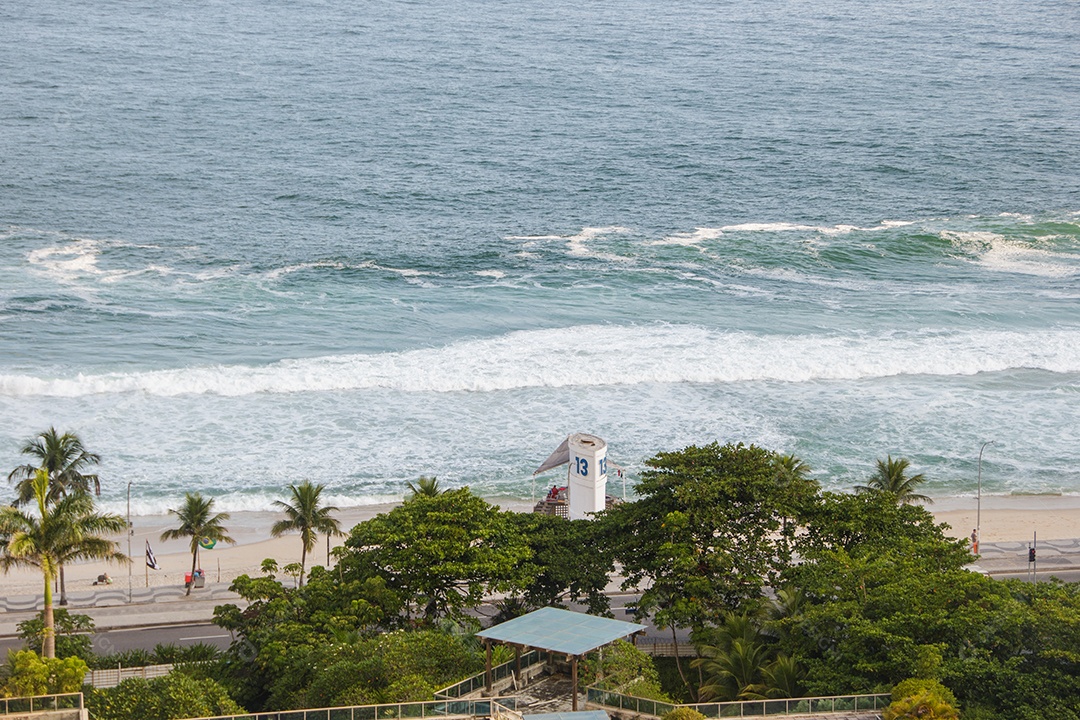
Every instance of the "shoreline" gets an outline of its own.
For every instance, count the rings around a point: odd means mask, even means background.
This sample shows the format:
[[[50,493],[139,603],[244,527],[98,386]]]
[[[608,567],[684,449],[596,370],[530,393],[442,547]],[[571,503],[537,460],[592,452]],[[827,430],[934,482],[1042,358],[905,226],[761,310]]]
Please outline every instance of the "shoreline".
[[[983,542],[1030,541],[1036,531],[1042,540],[1080,539],[1080,496],[1048,495],[1015,495],[1011,496],[984,496],[981,501],[981,528]],[[297,533],[271,538],[268,530],[282,515],[272,511],[232,512],[226,525],[236,545],[220,544],[213,549],[200,551],[200,564],[209,583],[228,583],[241,574],[259,574],[262,559],[274,557],[280,566],[300,561],[301,549]],[[133,588],[173,586],[180,587],[191,568],[191,554],[186,541],[161,542],[160,533],[172,525],[174,518],[168,515],[132,516],[131,553],[133,557],[131,575]],[[951,525],[948,535],[958,538],[968,538],[976,522],[977,501],[975,497],[938,497],[927,507],[939,522]],[[108,572],[115,588],[127,588],[128,567],[94,561],[66,566],[66,587],[69,592],[91,589],[97,575]],[[34,569],[14,569],[0,576],[3,595],[8,597],[41,594],[41,575]],[[336,516],[345,534],[355,525],[401,504],[397,502],[345,507]],[[506,510],[531,512],[532,502],[507,498],[486,498],[489,502]],[[313,552],[308,557],[308,565],[325,565],[327,558],[326,537],[320,537]],[[145,571],[144,550],[148,539],[161,569]],[[346,536],[332,538],[330,549],[341,545]],[[126,554],[128,550],[126,538],[120,537],[120,550]]]

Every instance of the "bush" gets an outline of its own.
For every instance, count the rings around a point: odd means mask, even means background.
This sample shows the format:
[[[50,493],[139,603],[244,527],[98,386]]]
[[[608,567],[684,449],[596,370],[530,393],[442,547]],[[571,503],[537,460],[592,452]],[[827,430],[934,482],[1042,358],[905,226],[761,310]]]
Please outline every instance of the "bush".
[[[884,720],[905,720],[909,718],[918,718],[922,720],[957,720],[959,716],[956,699],[953,693],[936,679],[912,678],[895,685],[892,694],[893,701],[883,714]]]
[[[222,686],[212,680],[197,680],[182,673],[171,673],[165,677],[148,680],[136,678],[126,680],[113,688],[92,691],[85,699],[91,720],[129,720],[134,717],[143,720],[173,720],[192,717],[211,717],[221,715],[242,714],[246,712],[230,698]]]
[[[706,716],[694,709],[683,707],[679,707],[662,716],[661,720],[705,720]]]
[[[10,652],[7,665],[3,669],[4,682],[0,689],[0,695],[7,697],[21,697],[65,693],[72,693],[80,691],[88,667],[84,661],[76,657],[45,659],[30,650]]]
[[[387,678],[403,678],[409,675],[423,676],[428,682],[436,685],[452,683],[478,672],[484,667],[482,658],[470,650],[462,637],[427,630],[408,632],[393,632],[382,635],[378,641],[378,648],[382,655]]]
[[[434,699],[434,688],[423,676],[414,674],[401,677],[396,680],[383,691],[383,702],[393,703],[400,702],[428,701]]]
[[[619,640],[599,652],[589,653],[580,667],[579,674],[580,686],[584,688],[597,682],[601,676],[606,687],[629,694],[629,685],[633,685],[635,696],[670,702],[670,698],[661,690],[658,672],[651,658],[632,644],[624,640]]]
[[[144,649],[134,649],[116,653],[93,656],[90,661],[92,669],[113,669],[119,667],[140,667],[157,664],[154,653]]]
[[[952,706],[959,706],[954,693],[937,680],[920,678],[911,678],[898,683],[893,689],[891,698],[895,701],[925,693],[936,695]]]
[[[916,695],[908,696],[893,702],[883,713],[883,720],[959,720],[959,711],[941,697],[929,691],[923,691]]]

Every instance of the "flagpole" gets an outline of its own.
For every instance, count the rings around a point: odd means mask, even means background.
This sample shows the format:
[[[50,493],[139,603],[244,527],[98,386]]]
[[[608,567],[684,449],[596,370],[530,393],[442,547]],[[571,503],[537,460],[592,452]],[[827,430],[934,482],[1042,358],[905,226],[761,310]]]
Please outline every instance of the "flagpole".
[[[132,482],[130,480],[127,485],[127,533],[128,557],[129,561],[128,566],[128,603],[132,603],[132,543],[133,527],[131,521],[130,503]]]

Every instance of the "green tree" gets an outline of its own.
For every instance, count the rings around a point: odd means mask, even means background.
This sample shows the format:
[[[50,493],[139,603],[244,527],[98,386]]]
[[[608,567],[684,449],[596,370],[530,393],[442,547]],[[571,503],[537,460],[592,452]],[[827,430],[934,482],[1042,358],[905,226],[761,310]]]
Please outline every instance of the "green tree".
[[[91,637],[96,627],[93,620],[89,615],[70,613],[65,609],[54,610],[55,653],[57,658],[77,657],[89,663],[94,658]],[[40,616],[19,622],[17,626],[20,638],[25,642],[27,647],[38,653],[43,652],[44,627],[45,629],[44,612]]]
[[[528,545],[531,555],[521,569],[527,580],[523,586],[515,590],[505,604],[506,609],[514,608],[511,616],[550,606],[564,607],[566,601],[586,603],[588,613],[596,615],[609,614],[610,603],[605,591],[614,568],[613,556],[604,538],[601,525],[592,520],[574,520],[538,513],[508,513],[507,518],[514,527],[512,531]]]
[[[478,606],[487,595],[520,587],[528,577],[523,567],[529,556],[529,549],[504,513],[475,495],[467,487],[443,492],[434,496],[418,495],[393,510],[357,525],[346,542],[339,564],[346,579],[383,578],[389,588],[406,599],[410,617],[415,608],[431,623],[442,617],[460,617],[465,610]]]
[[[420,476],[415,484],[409,481],[407,485],[411,493],[411,497],[421,496],[432,497],[442,493],[436,476]]]
[[[22,454],[32,456],[37,464],[23,464],[10,472],[9,481],[14,482],[17,497],[15,506],[31,503],[34,499],[33,480],[38,469],[46,470],[49,474],[50,484],[47,502],[52,504],[65,495],[76,493],[89,493],[92,487],[95,495],[100,495],[100,482],[97,474],[84,472],[100,463],[100,456],[86,450],[78,436],[70,432],[60,435],[53,426],[27,441],[20,450]],[[65,573],[62,564],[59,569],[60,596],[59,605],[67,606]]]
[[[915,503],[932,503],[932,499],[916,492],[917,488],[926,481],[924,474],[906,475],[911,463],[907,460],[902,458],[894,460],[889,454],[886,460],[878,459],[876,473],[868,480],[866,485],[857,486],[856,490],[860,492],[880,492],[890,494],[896,502],[908,504]]]
[[[300,563],[299,584],[303,585],[307,554],[314,549],[318,532],[329,536],[343,534],[338,521],[331,516],[340,509],[334,506],[321,507],[321,494],[324,489],[323,485],[315,485],[306,480],[299,485],[290,484],[291,502],[275,501],[274,506],[285,512],[286,518],[275,523],[270,530],[274,538],[290,532],[299,532],[302,543],[302,554]]]
[[[228,513],[212,514],[214,498],[203,498],[200,493],[185,493],[185,503],[178,509],[169,509],[169,514],[176,515],[180,523],[179,527],[167,530],[161,534],[162,541],[190,538],[190,547],[193,557],[191,574],[193,578],[198,565],[198,555],[201,541],[205,539],[235,544],[235,540],[229,536],[223,522],[230,518]],[[186,594],[190,595],[194,582],[188,585]]]
[[[15,566],[37,567],[41,570],[44,582],[44,629],[42,646],[44,657],[55,658],[55,627],[52,598],[52,583],[61,564],[88,559],[127,562],[128,558],[119,551],[117,543],[102,536],[122,532],[127,525],[121,516],[95,513],[93,498],[84,492],[60,498],[55,504],[48,504],[49,478],[47,470],[37,470],[33,485],[38,512],[36,516],[11,506],[0,508],[0,535],[6,542],[0,550],[0,567],[6,570]]]
[[[676,627],[702,628],[726,610],[761,600],[763,587],[787,564],[785,557],[798,523],[781,523],[781,517],[800,517],[808,500],[791,492],[792,485],[777,482],[775,454],[757,446],[711,444],[703,447],[692,446],[676,452],[662,452],[649,460],[636,490],[641,499],[613,507],[601,516],[626,580],[623,586],[644,588],[638,608],[663,629],[671,628],[673,640],[677,641]]]

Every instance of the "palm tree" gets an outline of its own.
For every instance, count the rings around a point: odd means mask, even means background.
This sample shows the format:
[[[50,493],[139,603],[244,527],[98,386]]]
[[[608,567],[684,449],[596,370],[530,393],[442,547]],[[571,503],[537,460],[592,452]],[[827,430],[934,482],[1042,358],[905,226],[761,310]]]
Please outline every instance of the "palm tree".
[[[899,503],[932,503],[932,499],[915,491],[926,479],[922,473],[908,477],[906,473],[910,465],[909,461],[901,458],[894,461],[889,454],[886,461],[877,459],[877,472],[868,480],[866,485],[856,486],[856,492],[884,492],[893,495]]]
[[[429,477],[421,475],[415,485],[411,482],[406,483],[412,494],[411,497],[415,497],[422,496],[431,497],[439,495],[442,491],[439,487],[437,477],[433,476]]]
[[[271,529],[271,534],[276,537],[289,532],[300,531],[302,545],[302,555],[300,565],[299,585],[303,585],[304,570],[306,563],[306,555],[314,549],[318,533],[324,533],[328,536],[343,534],[337,520],[330,515],[340,509],[333,506],[320,507],[320,496],[325,486],[315,485],[306,480],[299,485],[288,485],[292,495],[292,503],[277,500],[273,504],[285,513],[286,519],[276,522]]]
[[[70,431],[60,435],[53,426],[25,443],[20,452],[34,457],[39,465],[25,464],[15,468],[9,475],[9,481],[14,482],[17,496],[15,506],[31,503],[34,499],[33,483],[37,470],[42,469],[48,472],[50,481],[47,502],[53,504],[66,495],[77,493],[89,493],[92,485],[95,495],[100,495],[100,482],[97,475],[82,472],[91,466],[100,463],[100,456],[85,449],[79,437]],[[67,606],[65,574],[62,564],[59,568],[60,594],[60,606]]]
[[[169,513],[177,516],[180,522],[180,527],[167,530],[161,534],[162,541],[190,538],[190,546],[193,556],[191,575],[193,580],[188,585],[186,595],[190,595],[198,562],[198,555],[201,541],[207,540],[215,542],[219,541],[235,544],[235,540],[230,537],[222,523],[231,517],[228,513],[211,514],[214,498],[203,498],[200,493],[186,493],[184,505],[179,509],[169,509]]]
[[[766,689],[763,674],[768,664],[768,648],[760,642],[737,637],[726,647],[707,645],[699,647],[700,657],[691,662],[691,666],[701,669],[706,679],[699,689],[699,701],[758,699]]]
[[[125,519],[117,515],[95,513],[92,497],[86,493],[78,493],[62,497],[54,503],[49,504],[50,480],[47,470],[38,469],[31,484],[38,511],[37,515],[27,513],[13,506],[0,508],[0,537],[4,543],[0,550],[0,568],[6,570],[13,566],[40,567],[44,581],[44,635],[42,645],[43,657],[55,658],[55,626],[52,599],[52,584],[62,564],[87,559],[127,562],[128,558],[120,552],[115,541],[106,539],[102,534],[119,533],[127,527]]]
[[[790,556],[791,538],[789,534],[789,522],[796,522],[820,489],[819,482],[809,477],[811,466],[793,454],[782,454],[776,453],[773,460],[776,485],[783,491],[781,526],[782,547],[785,556]]]
[[[53,426],[25,443],[20,452],[34,457],[38,464],[25,464],[14,469],[9,475],[9,481],[16,483],[17,505],[30,502],[34,499],[33,482],[38,469],[46,470],[49,474],[50,483],[48,499],[49,504],[56,502],[60,497],[77,492],[89,493],[92,485],[95,495],[100,495],[100,482],[97,475],[83,472],[90,467],[100,463],[100,456],[85,449],[79,437],[70,431],[60,435]]]

